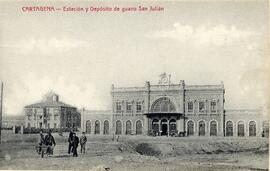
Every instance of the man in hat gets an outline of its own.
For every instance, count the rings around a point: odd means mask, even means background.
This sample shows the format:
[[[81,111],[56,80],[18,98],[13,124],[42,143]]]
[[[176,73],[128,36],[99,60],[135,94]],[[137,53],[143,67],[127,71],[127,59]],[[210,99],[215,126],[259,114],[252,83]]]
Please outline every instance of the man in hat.
[[[73,132],[74,131],[70,130],[68,141],[69,143],[68,150],[68,154],[71,154],[69,153],[73,151],[73,143],[74,141]]]
[[[40,136],[38,145],[39,145],[38,153],[40,154],[41,153],[42,145],[45,144],[45,139],[42,131],[40,131]]]
[[[79,144],[79,138],[77,137],[75,131],[73,134],[74,141],[73,142],[73,157],[77,157],[78,156],[77,152],[77,148]]]
[[[54,138],[51,133],[51,131],[48,131],[48,133],[45,137],[45,145],[48,146],[47,150],[47,154],[53,154],[53,146],[57,145],[56,144]]]
[[[85,153],[85,148],[87,140],[86,135],[85,137],[85,132],[82,132],[82,136],[80,138],[81,152],[82,154],[82,152]]]

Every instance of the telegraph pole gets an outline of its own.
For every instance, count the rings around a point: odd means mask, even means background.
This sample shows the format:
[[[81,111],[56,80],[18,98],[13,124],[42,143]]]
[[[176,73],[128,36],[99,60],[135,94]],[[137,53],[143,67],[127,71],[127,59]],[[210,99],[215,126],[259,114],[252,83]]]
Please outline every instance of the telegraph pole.
[[[2,123],[2,118],[3,104],[3,81],[1,84],[1,103],[0,116],[0,144],[1,142],[1,137]]]

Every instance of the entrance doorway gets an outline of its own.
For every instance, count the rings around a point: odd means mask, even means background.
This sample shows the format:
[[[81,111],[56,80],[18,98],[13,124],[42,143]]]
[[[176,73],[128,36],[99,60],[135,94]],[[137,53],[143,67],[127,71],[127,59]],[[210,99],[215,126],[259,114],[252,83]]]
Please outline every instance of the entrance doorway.
[[[168,124],[166,119],[163,119],[161,122],[162,127],[161,128],[161,132],[162,130],[161,135],[168,135]]]

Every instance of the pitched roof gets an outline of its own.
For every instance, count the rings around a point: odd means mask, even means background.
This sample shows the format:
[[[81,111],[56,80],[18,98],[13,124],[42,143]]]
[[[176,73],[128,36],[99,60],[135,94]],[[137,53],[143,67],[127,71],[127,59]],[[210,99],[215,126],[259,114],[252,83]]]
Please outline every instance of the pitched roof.
[[[60,101],[43,101],[45,102],[33,103],[35,104],[26,105],[25,108],[40,107],[62,107],[77,108],[68,104],[66,104]]]

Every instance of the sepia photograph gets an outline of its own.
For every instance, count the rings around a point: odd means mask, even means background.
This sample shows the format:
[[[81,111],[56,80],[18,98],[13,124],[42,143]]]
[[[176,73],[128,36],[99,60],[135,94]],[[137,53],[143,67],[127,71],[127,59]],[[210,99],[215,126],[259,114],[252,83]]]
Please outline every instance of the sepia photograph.
[[[83,0],[79,1],[65,0],[50,1],[42,0],[0,0],[0,137],[0,170],[80,170],[103,171],[218,171],[228,170],[239,171],[269,170],[269,130],[270,94],[269,17],[269,0],[210,0],[172,0],[168,1],[134,0],[127,1],[111,0]]]

